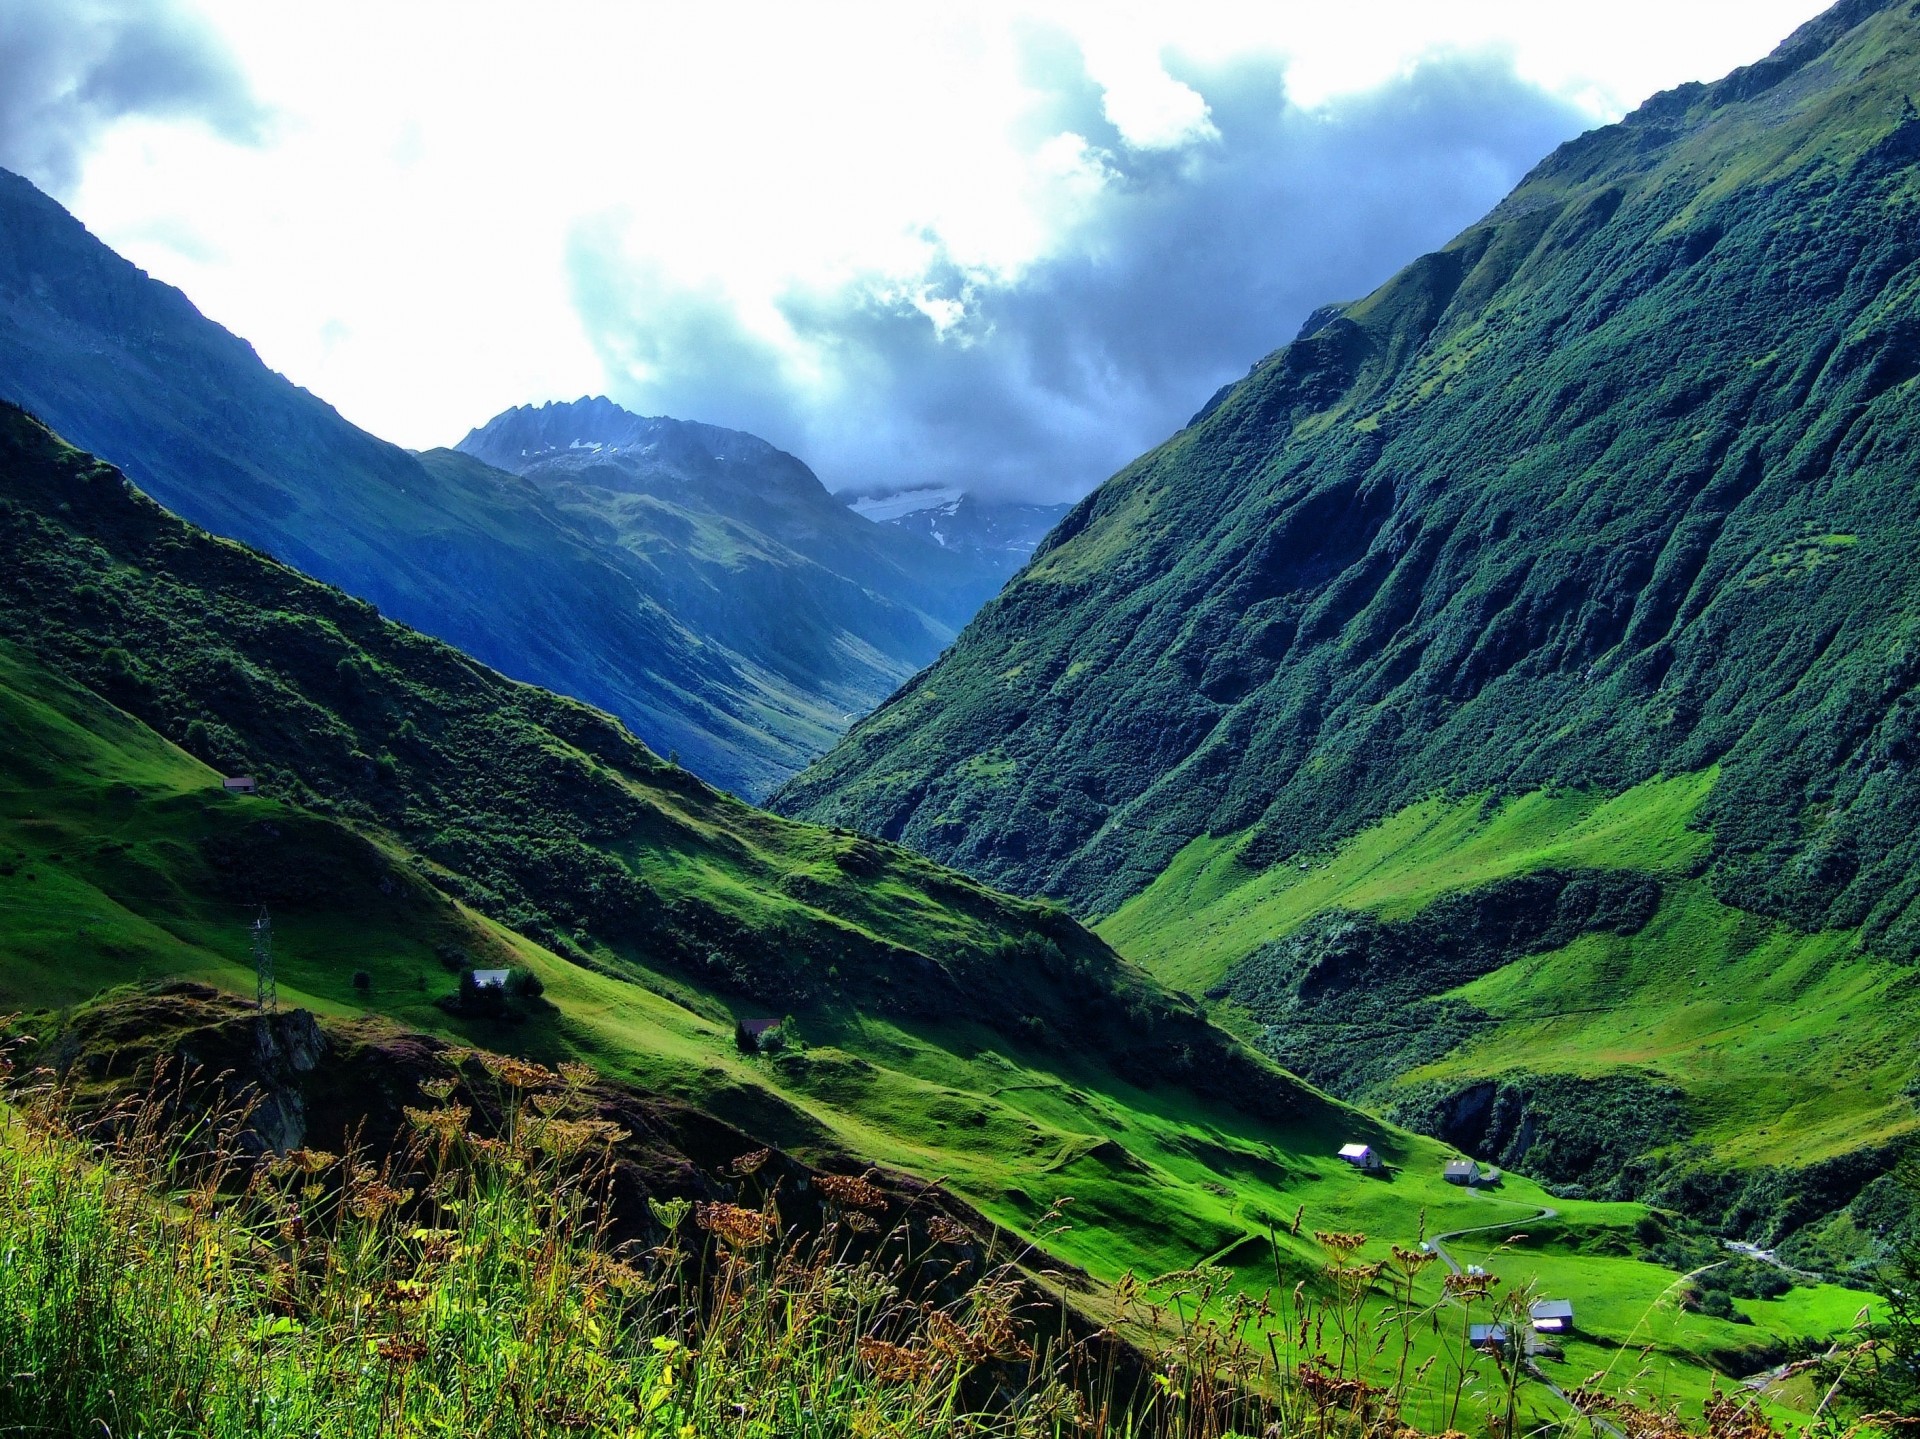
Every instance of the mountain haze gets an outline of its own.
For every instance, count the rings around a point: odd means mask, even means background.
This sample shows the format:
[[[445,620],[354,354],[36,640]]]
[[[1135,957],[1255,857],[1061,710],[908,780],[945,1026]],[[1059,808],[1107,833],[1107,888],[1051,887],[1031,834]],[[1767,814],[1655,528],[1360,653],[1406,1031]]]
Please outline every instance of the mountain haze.
[[[744,435],[728,441],[759,457],[732,485],[698,498],[696,485],[673,505],[575,483],[552,487],[447,451],[418,457],[357,429],[322,401],[264,367],[249,345],[203,317],[180,291],[155,281],[98,242],[67,212],[20,177],[0,172],[0,396],[25,406],[75,441],[123,466],[161,501],[196,522],[267,551],[508,672],[603,706],[718,785],[757,795],[825,748],[846,724],[933,656],[997,581],[928,545],[860,521],[833,502],[799,463]],[[782,497],[754,496],[762,478]],[[725,514],[736,501],[754,517]]]
[[[1920,8],[1849,0],[1719,84],[1685,86],[1556,151],[1483,221],[1356,303],[1332,307],[1167,441],[1082,502],[948,654],[775,797],[782,810],[899,839],[1014,891],[1060,897],[1166,978],[1210,992],[1247,1031],[1314,1078],[1513,1161],[1551,1121],[1605,1138],[1599,1152],[1532,1153],[1541,1172],[1648,1193],[1690,1135],[1718,1162],[1808,1182],[1813,1161],[1873,1154],[1817,1202],[1856,1190],[1915,1129],[1911,960],[1920,954],[1920,501],[1911,458],[1920,428]],[[1785,1074],[1811,1087],[1791,1119],[1747,1098]],[[1726,1033],[1743,1033],[1738,1060],[1714,1053]]]
[[[978,557],[1006,578],[1021,568],[1050,530],[1071,510],[1071,504],[1036,504],[986,498],[973,492],[935,487],[871,494],[841,493],[848,507],[872,520],[925,536],[942,548]]]

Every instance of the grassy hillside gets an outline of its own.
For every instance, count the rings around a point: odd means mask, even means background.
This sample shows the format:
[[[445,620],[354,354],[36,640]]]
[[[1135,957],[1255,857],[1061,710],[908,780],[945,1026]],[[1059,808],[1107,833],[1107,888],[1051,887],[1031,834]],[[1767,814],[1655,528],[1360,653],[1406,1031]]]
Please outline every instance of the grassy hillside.
[[[1228,1005],[1242,1031],[1312,1078],[1563,1182],[1629,1184],[1652,1196],[1684,1169],[1690,1203],[1756,1231],[1838,1206],[1882,1169],[1914,1124],[1910,966],[1920,954],[1920,788],[1910,743],[1920,689],[1911,450],[1920,426],[1920,111],[1920,20],[1908,5],[1847,0],[1752,68],[1668,94],[1553,154],[1484,221],[1269,357],[1193,424],[1090,496],[947,655],[775,798],[785,812],[884,834],[1016,891],[1058,897],[1168,982]],[[1560,1131],[1605,1135],[1598,1146],[1534,1144],[1554,1115]],[[1600,1014],[1561,1017],[1570,995]]]
[[[0,171],[0,399],[24,406],[84,447],[119,464],[156,498],[190,520],[263,549],[514,676],[578,696],[621,717],[663,754],[674,752],[711,782],[755,798],[824,750],[845,727],[938,653],[999,581],[998,569],[853,515],[797,460],[746,434],[688,425],[735,452],[730,488],[701,473],[671,513],[599,510],[477,461],[442,451],[419,457],[353,427],[321,400],[267,369],[246,343],[202,317],[182,293],[154,280],[99,243],[67,212],[20,177]],[[781,488],[796,524],[761,529],[766,516],[737,501],[763,488]],[[723,537],[723,554],[703,557],[689,541],[695,514],[702,532]]]
[[[1698,873],[1711,839],[1689,823],[1709,800],[1712,772],[1652,781],[1616,796],[1574,791],[1415,805],[1312,860],[1249,868],[1234,841],[1196,841],[1149,887],[1099,927],[1102,935],[1166,980],[1217,999],[1226,1022],[1305,1077],[1481,1155],[1570,1185],[1690,1208],[1740,1233],[1788,1244],[1814,1264],[1870,1260],[1905,1211],[1885,1208],[1896,1187],[1880,1177],[1919,1127],[1920,970],[1872,952],[1856,930],[1805,931],[1722,904]]]
[[[1199,836],[1248,832],[1262,864],[1340,840],[1435,793],[1518,792],[1561,784],[1618,792],[1657,775],[1721,770],[1702,818],[1714,835],[1710,877],[1725,899],[1808,925],[1867,925],[1877,944],[1912,952],[1917,800],[1906,741],[1914,680],[1913,488],[1905,482],[1920,357],[1910,318],[1920,274],[1911,90],[1920,89],[1920,25],[1903,6],[1847,3],[1761,66],[1665,96],[1556,152],[1484,221],[1258,367],[1203,419],[1102,486],[947,656],[781,794],[784,810],[897,837],[1003,885],[1110,914]]]
[[[0,847],[0,1007],[30,1010],[23,1027],[76,1039],[143,1020],[137,995],[96,1023],[86,997],[113,986],[184,977],[250,995],[247,926],[262,901],[271,907],[281,999],[336,1023],[379,1024],[555,1062],[578,1059],[636,1094],[687,1107],[807,1161],[875,1163],[943,1185],[1013,1237],[1039,1244],[1077,1308],[1113,1318],[1127,1273],[1158,1280],[1129,1322],[1164,1338],[1193,1265],[1217,1265],[1216,1297],[1327,1281],[1313,1230],[1365,1232],[1368,1258],[1443,1228],[1524,1228],[1550,1201],[1525,1179],[1492,1196],[1449,1187],[1438,1173],[1450,1150],[1339,1105],[1238,1046],[1054,909],[1005,898],[889,845],[762,815],[660,762],[603,715],[503,679],[338,593],[173,519],[104,467],[11,413],[0,447]],[[1704,1396],[1712,1364],[1743,1373],[1776,1361],[1838,1306],[1827,1287],[1804,1287],[1770,1319],[1676,1313],[1643,1359],[1633,1324],[1597,1323],[1594,1342],[1615,1347],[1623,1387],[1647,1370],[1676,1394]],[[1612,1238],[1554,1278],[1600,1289],[1621,1255],[1647,1253],[1640,1208],[1557,1201],[1570,1223],[1603,1228]],[[484,1014],[447,1011],[465,964],[531,972],[543,993]],[[778,1052],[749,1054],[735,1045],[735,1018],[794,1016]],[[1333,1152],[1355,1138],[1374,1144],[1396,1167],[1377,1179],[1352,1173]],[[261,795],[226,795],[218,777],[239,768],[260,776]],[[1391,1301],[1370,1284],[1356,1302],[1378,1320]],[[1421,1303],[1444,1303],[1436,1272],[1417,1282]],[[1441,1362],[1439,1340],[1423,1330],[1418,1352]],[[1545,1389],[1528,1402],[1564,1414]]]

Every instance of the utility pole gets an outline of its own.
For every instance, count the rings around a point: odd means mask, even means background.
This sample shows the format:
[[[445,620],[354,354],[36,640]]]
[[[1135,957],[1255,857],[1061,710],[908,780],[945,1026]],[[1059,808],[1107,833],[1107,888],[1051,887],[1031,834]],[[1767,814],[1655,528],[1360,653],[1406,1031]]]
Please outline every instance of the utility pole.
[[[252,954],[256,977],[256,1008],[262,1014],[277,1013],[277,988],[273,970],[271,921],[266,906],[262,904],[251,927]]]

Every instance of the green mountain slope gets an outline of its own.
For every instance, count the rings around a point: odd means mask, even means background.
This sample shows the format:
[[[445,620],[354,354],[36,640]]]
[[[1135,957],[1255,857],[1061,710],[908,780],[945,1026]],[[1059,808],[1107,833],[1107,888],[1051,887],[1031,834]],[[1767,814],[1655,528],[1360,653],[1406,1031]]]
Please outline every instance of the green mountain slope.
[[[30,409],[72,440],[120,465],[161,502],[196,523],[262,548],[513,675],[578,696],[622,717],[663,753],[675,752],[710,781],[756,797],[824,750],[847,724],[935,656],[998,583],[999,570],[849,513],[799,462],[751,436],[701,427],[752,457],[737,469],[735,495],[777,488],[813,526],[761,534],[744,507],[731,519],[731,548],[695,585],[706,601],[689,607],[682,576],[696,565],[638,552],[599,516],[562,503],[519,477],[445,452],[418,457],[357,429],[322,401],[267,369],[246,343],[204,318],[179,291],[155,281],[98,242],[67,212],[20,177],[0,171],[0,397]],[[698,506],[711,515],[728,494],[710,490]],[[670,525],[653,531],[670,543],[691,538]]]
[[[1350,864],[1436,796],[1485,804],[1572,789],[1608,799],[1665,777],[1699,792],[1676,830],[1651,824],[1659,854],[1699,853],[1678,868],[1638,858],[1674,903],[1829,933],[1904,965],[1920,950],[1920,791],[1916,781],[1920,496],[1911,483],[1920,375],[1920,20],[1908,5],[1849,0],[1747,71],[1670,93],[1553,154],[1486,220],[1259,364],[1189,427],[1090,496],[945,657],[776,797],[783,811],[884,833],[1014,890],[1060,896],[1124,943],[1149,928],[1170,939],[1140,955],[1199,988],[1288,934],[1301,916],[1247,920],[1204,962],[1173,938],[1188,915],[1174,881],[1204,870],[1216,920],[1295,876]],[[1420,886],[1360,903],[1406,905],[1490,875],[1439,854]],[[1557,864],[1512,835],[1511,873]],[[1505,960],[1563,937],[1549,927],[1511,938]],[[1607,863],[1604,842],[1577,862]]]
[[[1659,1305],[1677,1278],[1669,1224],[1634,1206],[1561,1201],[1542,1227],[1543,1192],[1519,1178],[1494,1195],[1461,1191],[1440,1179],[1447,1148],[1343,1107],[1240,1047],[1055,909],[1004,897],[891,845],[760,813],[659,761],[602,713],[507,680],[240,545],[193,530],[14,410],[0,419],[0,1002],[43,1031],[78,1003],[74,1042],[108,1069],[182,1031],[231,1033],[232,1008],[202,1012],[177,994],[80,1003],[111,986],[188,979],[249,996],[247,925],[263,902],[271,908],[282,1006],[314,1010],[352,1052],[309,1103],[309,1120],[340,1113],[351,1081],[386,1112],[406,1096],[379,1056],[408,1032],[594,1066],[664,1118],[645,1137],[663,1164],[717,1124],[811,1162],[874,1162],[946,1187],[1021,1242],[1037,1243],[1076,1307],[1108,1316],[1122,1274],[1159,1275],[1212,1259],[1239,1292],[1316,1279],[1312,1228],[1366,1231],[1371,1255],[1442,1228],[1528,1229],[1545,1248],[1503,1267],[1516,1284],[1541,1271],[1575,1293],[1612,1296],[1562,1362],[1566,1381],[1609,1367],[1628,1385],[1649,1368],[1677,1395],[1703,1395],[1713,1368],[1745,1374],[1834,1329],[1859,1298],[1818,1284],[1717,1317]],[[544,992],[480,1013],[445,1009],[463,965],[530,972]],[[737,1048],[734,1020],[793,1015],[788,1045],[770,1056]],[[1398,1168],[1374,1180],[1349,1172],[1333,1151],[1353,1138],[1375,1144]],[[224,794],[219,774],[244,768],[261,781],[258,796]],[[1059,1198],[1073,1200],[1069,1229],[1047,1219]]]

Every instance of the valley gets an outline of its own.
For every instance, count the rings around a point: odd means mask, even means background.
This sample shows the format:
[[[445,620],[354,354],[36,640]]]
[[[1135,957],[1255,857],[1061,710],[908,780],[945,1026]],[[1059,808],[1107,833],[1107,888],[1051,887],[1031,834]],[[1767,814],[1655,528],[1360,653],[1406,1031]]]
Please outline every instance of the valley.
[[[331,590],[172,520],[103,467],[14,414],[4,446],[5,551],[18,581],[0,617],[0,701],[9,738],[0,781],[7,956],[0,996],[22,1032],[76,1036],[144,1028],[141,996],[187,980],[250,996],[247,924],[269,904],[280,1002],[362,1036],[374,1021],[411,1033],[590,1066],[645,1104],[681,1106],[810,1164],[861,1162],[938,1183],[1017,1243],[1038,1246],[1029,1268],[1092,1318],[1112,1317],[1120,1285],[1213,1264],[1238,1291],[1321,1281],[1315,1230],[1364,1232],[1370,1251],[1513,1216],[1556,1261],[1502,1263],[1508,1278],[1610,1286],[1624,1258],[1645,1250],[1639,1206],[1559,1200],[1553,1228],[1528,1223],[1549,1201],[1518,1175],[1484,1196],[1442,1182],[1446,1147],[1342,1106],[1252,1055],[1050,907],[1004,899],[891,847],[758,814],[653,758],[602,715],[505,681]],[[1678,1277],[1642,1259],[1628,1300],[1589,1331],[1678,1394],[1704,1395],[1705,1362],[1756,1369],[1798,1349],[1847,1292],[1820,1285],[1740,1323],[1661,1309]],[[540,997],[492,1018],[447,1009],[461,967],[531,973]],[[739,1050],[736,1020],[786,1015],[790,1039],[769,1056]],[[1395,1167],[1387,1179],[1356,1175],[1334,1152],[1355,1139],[1374,1144]],[[584,822],[585,845],[544,829],[543,814]],[[254,774],[262,793],[234,796],[220,786],[230,769]]]
[[[1326,306],[1171,436],[1070,507],[886,474],[843,490],[759,435],[583,398],[506,408],[450,447],[407,451],[355,427],[19,176],[0,170],[0,1178],[0,1238],[69,1277],[61,1204],[102,1203],[129,1275],[175,1243],[203,1260],[149,1335],[100,1354],[209,1343],[209,1375],[258,1361],[312,1398],[360,1365],[353,1434],[451,1430],[392,1418],[487,1373],[486,1433],[1108,1435],[1274,1439],[1560,1434],[1862,1439],[1911,1377],[1911,1273],[1920,1273],[1920,535],[1920,9],[1904,0],[1842,0],[1752,66],[1670,91],[1553,151],[1483,218],[1358,300]],[[48,1338],[120,1302],[38,1309],[0,1269],[0,1415],[29,1426],[53,1355],[86,1386],[115,1371]],[[501,1318],[564,1272],[579,1288],[555,1345],[620,1391],[589,1414]],[[866,294],[861,322],[964,349],[967,303],[927,287]],[[354,1221],[392,1226],[325,1339],[301,1269],[343,1274]],[[77,1388],[71,1431],[171,1432],[187,1388],[130,1420]],[[826,303],[797,289],[759,319],[795,344]],[[423,1294],[482,1251],[500,1262],[476,1288]],[[698,1348],[753,1300],[770,1330]],[[253,1178],[178,1181],[215,1149]],[[129,1145],[165,1109],[178,1156]],[[305,1432],[260,1410],[213,1433]],[[221,1150],[195,1126],[254,1101]],[[807,1330],[844,1301],[866,1327]],[[471,1357],[485,1314],[500,1367]]]

